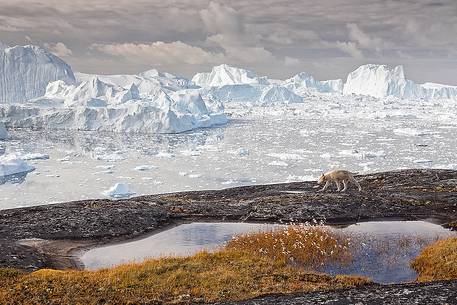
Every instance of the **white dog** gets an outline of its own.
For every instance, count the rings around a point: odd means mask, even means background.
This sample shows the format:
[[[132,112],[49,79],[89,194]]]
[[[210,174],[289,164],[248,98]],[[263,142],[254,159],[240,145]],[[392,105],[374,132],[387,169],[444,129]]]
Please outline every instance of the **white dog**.
[[[359,191],[363,190],[362,189],[360,185],[355,179],[353,176],[356,173],[352,173],[348,171],[342,170],[335,170],[328,172],[321,175],[318,180],[318,184],[320,185],[324,183],[325,181],[325,183],[324,187],[320,190],[318,191],[324,191],[330,186],[331,182],[335,182],[335,183],[337,187],[337,191],[343,191],[342,192],[346,191],[347,187],[349,181],[353,182],[358,188]],[[342,190],[341,190],[341,186],[340,182],[342,182],[344,186]]]

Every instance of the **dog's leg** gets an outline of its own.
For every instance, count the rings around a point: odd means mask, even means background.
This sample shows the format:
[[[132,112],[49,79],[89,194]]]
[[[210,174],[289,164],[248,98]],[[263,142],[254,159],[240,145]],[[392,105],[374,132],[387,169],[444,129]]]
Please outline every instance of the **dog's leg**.
[[[354,177],[351,177],[351,181],[358,187],[359,192],[362,191],[362,187],[360,185]]]
[[[335,180],[335,183],[337,187],[337,188],[338,193],[341,189],[341,185],[339,181],[340,180]]]
[[[319,192],[323,192],[324,191],[329,187],[330,183],[330,181],[326,181],[326,183],[322,189],[320,190],[319,191]]]
[[[345,192],[347,189],[347,185],[348,185],[346,180],[343,180],[343,184],[344,186],[342,190],[342,192]]]

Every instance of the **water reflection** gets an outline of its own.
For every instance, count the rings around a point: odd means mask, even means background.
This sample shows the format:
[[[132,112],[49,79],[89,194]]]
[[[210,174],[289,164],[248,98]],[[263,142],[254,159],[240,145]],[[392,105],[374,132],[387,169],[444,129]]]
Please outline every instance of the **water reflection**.
[[[352,251],[354,255],[354,261],[346,266],[332,265],[325,266],[318,270],[324,272],[332,274],[354,274],[365,275],[380,283],[395,283],[414,280],[416,276],[415,271],[409,267],[410,261],[417,256],[422,248],[439,238],[449,236],[453,233],[437,225],[422,221],[388,221],[384,222],[366,222],[343,227],[334,228],[334,230],[347,234],[351,237]],[[167,256],[183,256],[190,255],[202,250],[215,250],[236,235],[243,233],[265,231],[285,226],[266,224],[229,223],[192,223],[181,225],[171,229],[143,239],[130,242],[96,248],[85,252],[80,258],[83,264],[89,269],[103,268],[134,261],[141,261],[147,258]]]

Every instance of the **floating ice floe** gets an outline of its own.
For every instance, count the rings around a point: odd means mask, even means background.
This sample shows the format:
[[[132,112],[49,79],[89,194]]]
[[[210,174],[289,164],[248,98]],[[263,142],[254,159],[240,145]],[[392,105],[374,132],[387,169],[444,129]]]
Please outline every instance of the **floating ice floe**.
[[[281,161],[273,161],[267,164],[271,166],[287,167],[288,165],[288,163]]]
[[[18,180],[22,181],[29,172],[35,170],[35,168],[14,154],[4,155],[0,156],[0,183],[4,183],[8,181],[13,181]]]
[[[147,171],[152,169],[156,169],[157,167],[158,166],[150,165],[139,165],[134,168],[134,170],[139,171]]]
[[[237,154],[240,156],[248,156],[249,154],[249,150],[245,148],[242,147],[237,150]]]
[[[297,154],[285,153],[269,153],[265,155],[272,157],[280,159],[281,160],[300,160],[304,159],[303,157]]]
[[[436,132],[424,130],[420,130],[413,128],[396,128],[398,129],[394,129],[393,132],[398,135],[415,136],[422,136],[434,134]]]
[[[27,153],[25,154],[21,154],[20,157],[21,159],[29,161],[30,160],[47,160],[49,159],[49,155],[48,154],[38,153]]]
[[[109,189],[103,192],[103,196],[104,195],[108,197],[119,199],[120,198],[128,198],[136,194],[136,193],[129,188],[127,184],[123,183],[117,183]]]

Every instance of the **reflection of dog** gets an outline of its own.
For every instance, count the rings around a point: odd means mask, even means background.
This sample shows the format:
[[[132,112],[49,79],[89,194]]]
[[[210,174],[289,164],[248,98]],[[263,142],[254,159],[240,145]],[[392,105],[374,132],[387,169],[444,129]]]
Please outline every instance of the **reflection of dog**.
[[[363,190],[362,189],[360,185],[355,179],[353,176],[356,173],[352,173],[348,171],[342,170],[335,170],[325,173],[324,173],[319,177],[318,184],[322,185],[325,181],[325,186],[320,190],[318,191],[324,191],[330,186],[331,182],[335,182],[338,191],[346,191],[347,187],[349,181],[353,182],[358,188],[359,191]],[[341,190],[341,186],[340,182],[342,182],[344,186],[342,190]]]

